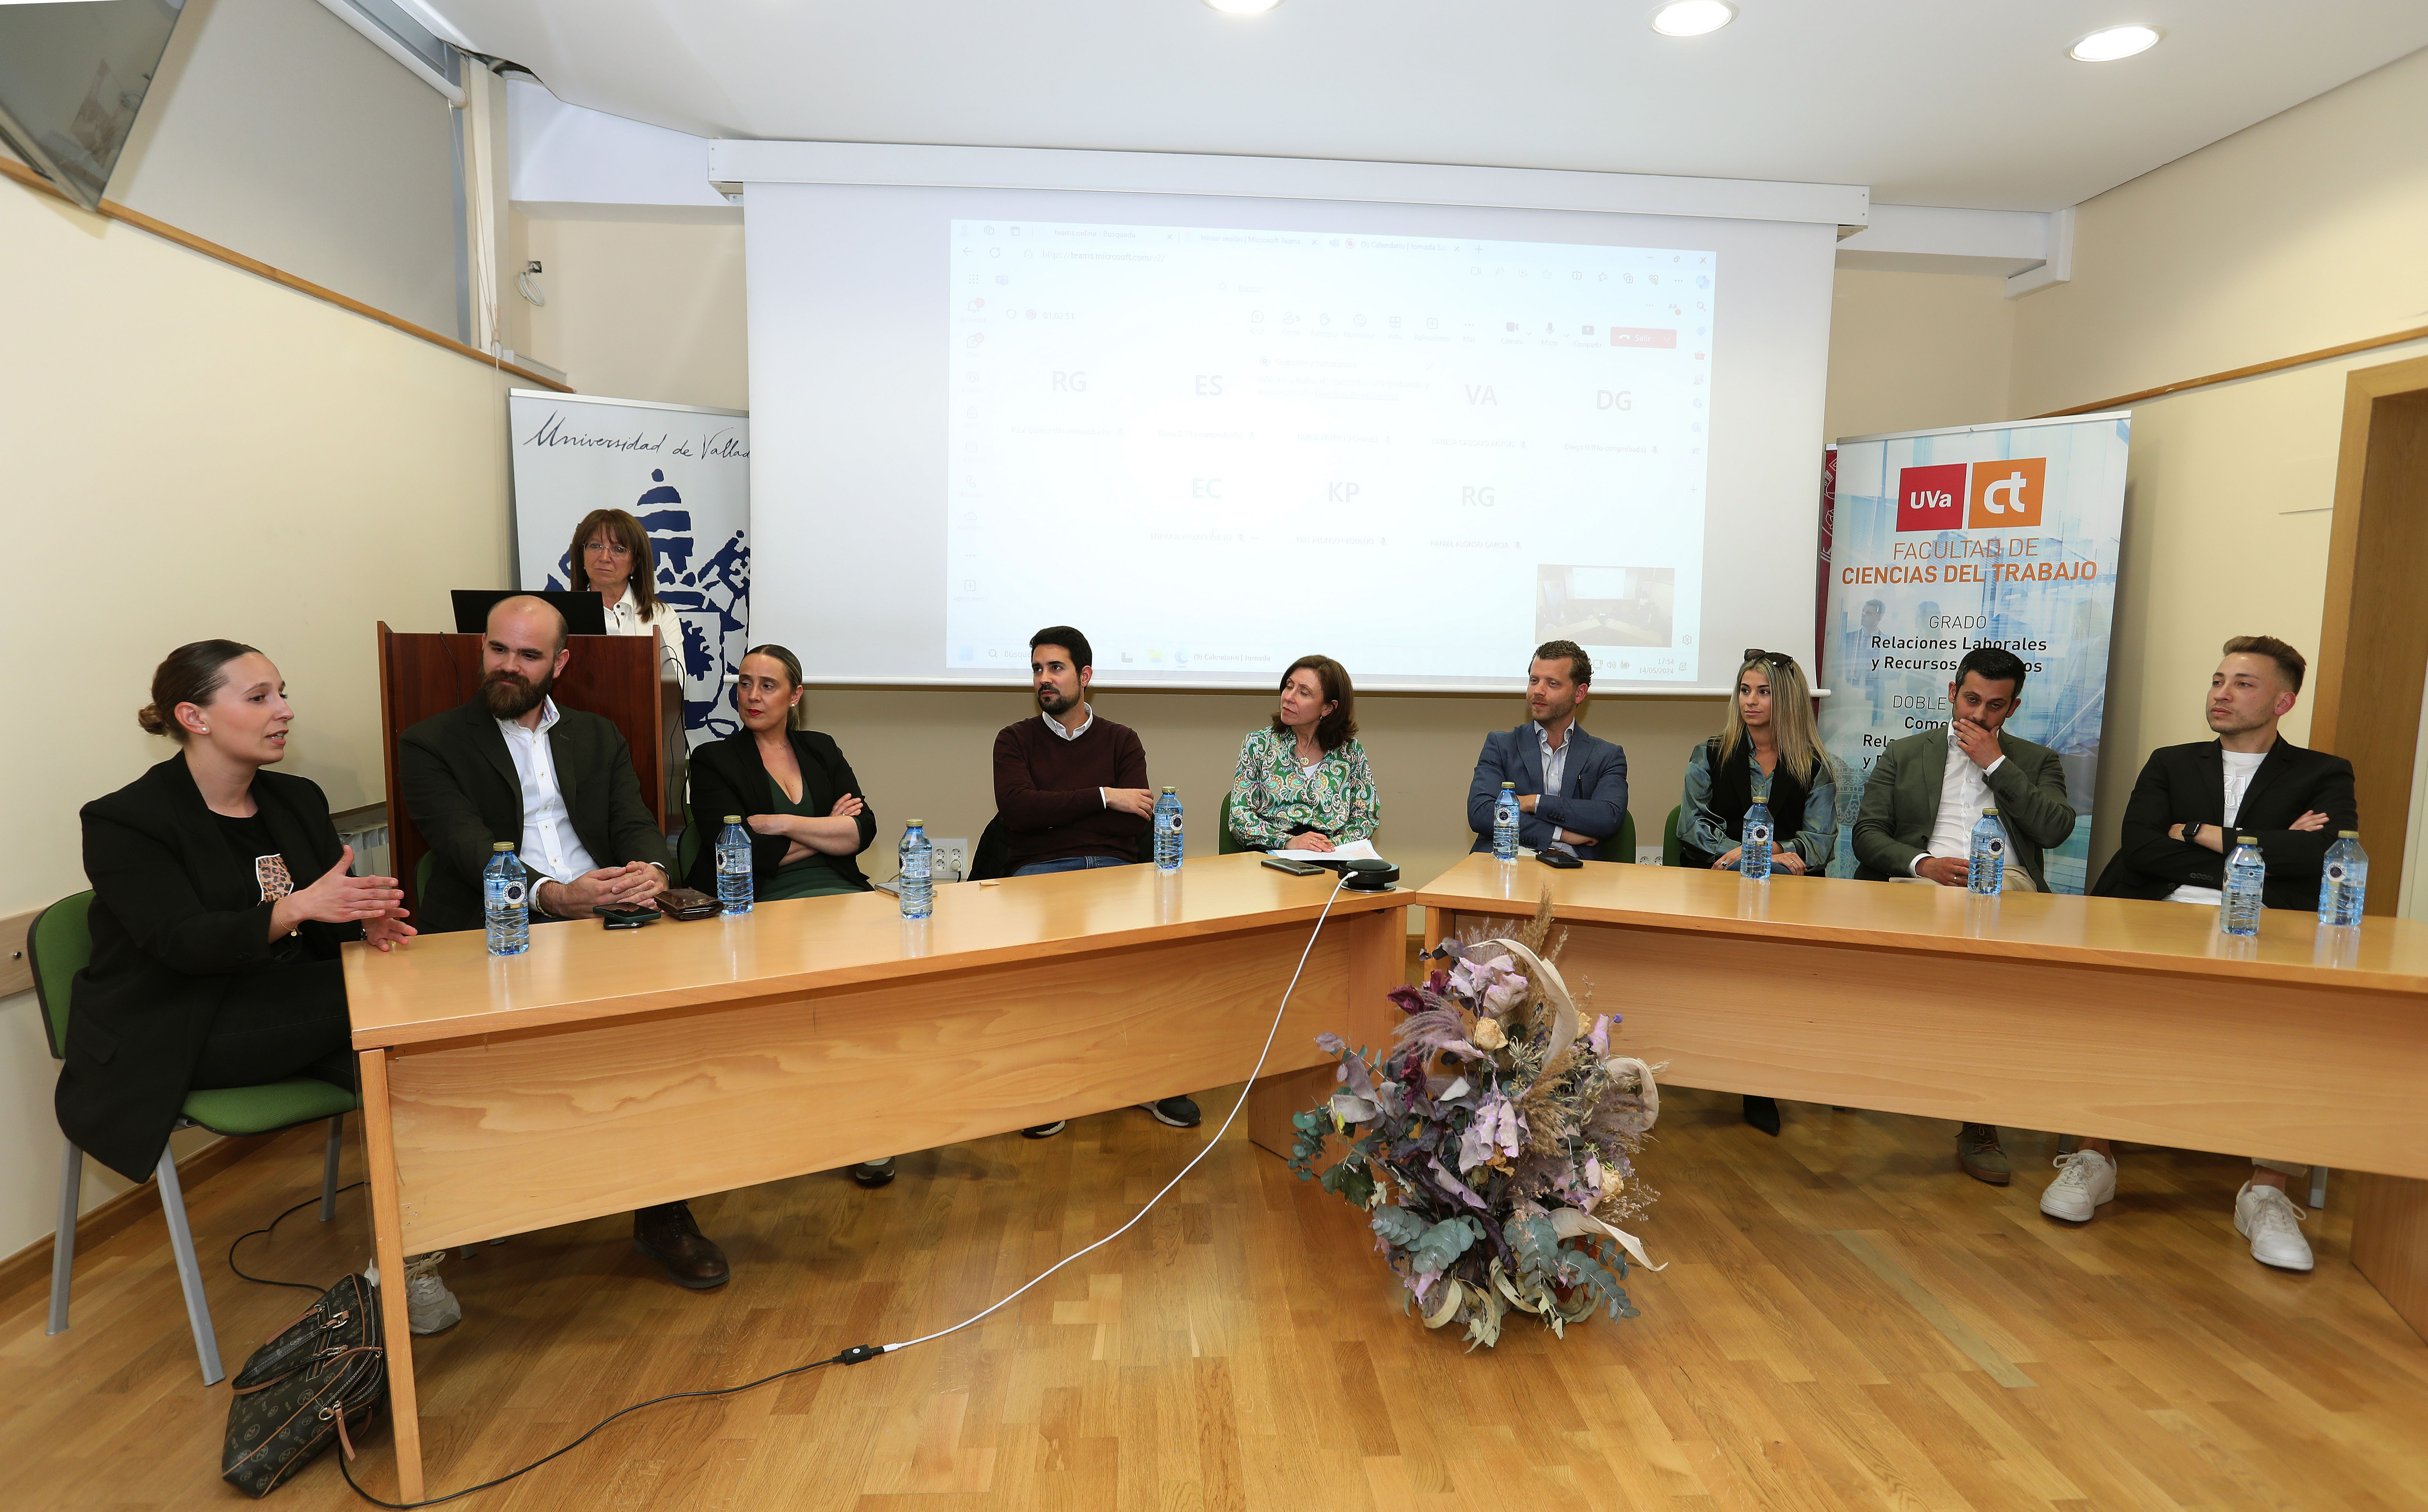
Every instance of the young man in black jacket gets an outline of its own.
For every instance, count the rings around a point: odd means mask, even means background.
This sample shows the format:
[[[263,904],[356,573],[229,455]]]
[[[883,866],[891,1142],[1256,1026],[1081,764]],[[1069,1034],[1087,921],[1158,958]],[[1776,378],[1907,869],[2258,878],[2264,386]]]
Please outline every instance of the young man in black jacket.
[[[2301,652],[2272,636],[2244,636],[2228,640],[2208,691],[2206,714],[2215,740],[2160,748],[2145,763],[2124,811],[2120,846],[2092,890],[2098,895],[2217,906],[2236,835],[2256,840],[2268,869],[2263,901],[2269,909],[2314,909],[2325,854],[2340,832],[2358,828],[2353,770],[2345,758],[2296,746],[2279,736],[2278,723],[2296,703],[2307,668]],[[2288,1179],[2305,1175],[2307,1167],[2256,1159],[2252,1179],[2237,1196],[2236,1225],[2261,1263],[2308,1272],[2314,1258],[2299,1228],[2304,1213],[2288,1194]],[[2041,1199],[2044,1214],[2085,1222],[2114,1194],[2116,1168],[2108,1140],[2085,1138],[2082,1150],[2059,1160],[2060,1173]]]
[[[557,707],[550,692],[570,658],[564,617],[542,599],[518,595],[493,606],[484,630],[482,682],[472,701],[417,723],[399,738],[398,780],[407,809],[435,859],[418,921],[429,933],[479,929],[484,920],[482,872],[499,841],[515,843],[529,880],[533,920],[590,918],[602,906],[648,902],[670,886],[671,855],[641,795],[627,742],[612,723],[594,713]],[[722,1286],[730,1276],[725,1256],[698,1229],[686,1203],[675,1201],[634,1212],[634,1245],[682,1286],[697,1290]]]

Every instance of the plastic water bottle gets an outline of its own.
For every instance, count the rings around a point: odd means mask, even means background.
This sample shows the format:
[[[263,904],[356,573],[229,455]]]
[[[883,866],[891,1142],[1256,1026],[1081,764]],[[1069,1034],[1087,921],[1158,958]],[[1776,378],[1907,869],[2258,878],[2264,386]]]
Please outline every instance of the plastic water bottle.
[[[1986,807],[1971,832],[1967,879],[1967,888],[1973,894],[1994,895],[2002,891],[2008,841],[1994,806]]]
[[[512,842],[497,842],[493,847],[493,855],[483,870],[487,952],[493,956],[509,956],[523,953],[528,948],[527,876]]]
[[[1153,812],[1154,861],[1157,869],[1168,871],[1179,870],[1183,859],[1183,808],[1173,787],[1163,787],[1155,804]]]
[[[1512,861],[1516,858],[1518,843],[1520,809],[1513,782],[1503,782],[1495,800],[1492,839],[1492,853],[1497,860]]]
[[[2369,862],[2356,831],[2345,830],[2325,854],[2318,914],[2321,925],[2337,928],[2354,927],[2362,923]]]
[[[921,821],[914,819],[909,821],[898,851],[899,862],[898,892],[901,916],[906,919],[927,919],[932,914],[932,845],[926,834]]]
[[[2266,873],[2264,860],[2255,837],[2243,833],[2229,857],[2222,902],[2220,927],[2225,935],[2246,937],[2258,935]]]
[[[749,913],[754,905],[754,844],[739,815],[728,815],[714,847],[719,903],[726,914],[738,915]]]
[[[1741,828],[1742,837],[1738,870],[1744,879],[1756,882],[1766,881],[1773,872],[1775,842],[1774,823],[1767,803],[1767,783],[1758,788],[1745,815]]]

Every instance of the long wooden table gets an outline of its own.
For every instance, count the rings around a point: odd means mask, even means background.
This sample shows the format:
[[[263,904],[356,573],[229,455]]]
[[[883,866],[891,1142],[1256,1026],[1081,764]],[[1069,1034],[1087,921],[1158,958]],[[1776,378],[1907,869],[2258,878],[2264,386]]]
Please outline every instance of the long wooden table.
[[[2354,1260],[2417,1328],[2428,1327],[2428,925],[2373,917],[2354,932],[2321,930],[2310,914],[2268,910],[2256,941],[2221,935],[2214,909],[2168,902],[2014,893],[1984,898],[1940,886],[1780,876],[1757,885],[1727,872],[1595,863],[1571,871],[1474,854],[1411,895],[1435,936],[1490,919],[1531,914],[1547,888],[1569,935],[1563,974],[1593,985],[1593,1010],[1625,1015],[1616,1041],[1688,1086],[2328,1165],[2396,1179],[2367,1181],[2354,1228]]]
[[[1334,877],[1290,877],[1237,855],[1191,860],[1174,876],[1138,866],[938,887],[934,918],[908,922],[892,897],[875,893],[763,904],[747,916],[611,933],[591,922],[537,925],[526,955],[493,960],[477,933],[418,938],[389,955],[348,946],[345,975],[359,1065],[377,1259],[384,1276],[402,1276],[404,1256],[980,1137],[1245,1080]],[[1320,1032],[1384,1044],[1395,1014],[1383,996],[1403,975],[1405,895],[1342,892],[1313,951],[1245,1114],[1251,1139],[1286,1155],[1292,1115],[1329,1089],[1331,1063],[1312,1043]],[[385,1309],[401,1502],[423,1496],[418,1403],[404,1307]]]

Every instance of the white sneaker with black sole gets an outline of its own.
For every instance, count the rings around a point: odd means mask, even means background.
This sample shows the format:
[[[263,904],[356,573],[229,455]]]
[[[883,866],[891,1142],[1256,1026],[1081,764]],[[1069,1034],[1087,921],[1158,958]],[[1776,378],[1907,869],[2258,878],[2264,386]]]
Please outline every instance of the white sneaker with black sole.
[[[2247,1182],[2238,1193],[2235,1213],[2236,1230],[2250,1241],[2252,1256],[2265,1265],[2298,1272],[2309,1272],[2314,1266],[2313,1253],[2300,1227],[2307,1216],[2282,1189]]]
[[[2044,1191],[2039,1205],[2043,1214],[2071,1222],[2087,1222],[2094,1216],[2097,1207],[2112,1200],[2115,1195],[2117,1163],[2094,1150],[2083,1149],[2052,1161],[2059,1173]]]

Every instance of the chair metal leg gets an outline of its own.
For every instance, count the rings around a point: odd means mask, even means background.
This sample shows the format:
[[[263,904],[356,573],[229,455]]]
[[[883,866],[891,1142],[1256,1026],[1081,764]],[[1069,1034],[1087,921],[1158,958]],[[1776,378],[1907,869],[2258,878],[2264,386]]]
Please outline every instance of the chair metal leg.
[[[2328,1168],[2322,1165],[2312,1165],[2311,1170],[2311,1182],[2307,1205],[2314,1210],[2323,1209],[2325,1205]]]
[[[203,1282],[172,1151],[164,1147],[156,1174],[192,1332],[205,1386],[217,1385],[224,1376],[203,1287]]]
[[[69,1328],[69,1306],[79,1205],[83,1158],[81,1150],[71,1142],[63,1139],[63,1171],[57,1228],[55,1234],[49,1313],[46,1334],[56,1335]]]
[[[334,1220],[342,1142],[344,1114],[340,1114],[329,1119],[324,1162],[324,1182],[319,1220],[325,1223]]]

